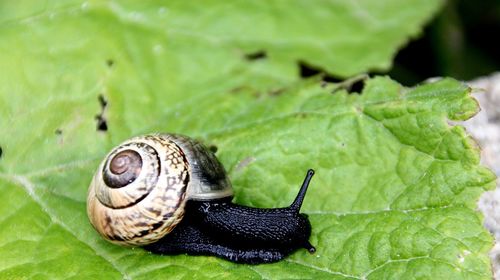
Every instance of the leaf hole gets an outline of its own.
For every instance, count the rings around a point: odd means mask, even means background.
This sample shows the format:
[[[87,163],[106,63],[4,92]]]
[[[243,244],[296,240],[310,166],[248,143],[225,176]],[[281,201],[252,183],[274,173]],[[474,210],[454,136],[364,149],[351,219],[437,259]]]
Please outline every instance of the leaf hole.
[[[108,130],[107,120],[100,115],[96,115],[97,125],[97,131],[102,131],[104,132]]]
[[[336,83],[332,92],[333,93],[337,92],[338,90],[343,89],[349,93],[350,94],[360,94],[363,92],[366,80],[370,78],[368,74],[361,74],[349,78],[339,83]]]
[[[107,107],[108,103],[108,102],[102,94],[101,94],[98,96],[98,100],[102,110],[103,110]]]
[[[308,78],[313,76],[322,75],[322,81],[325,82],[334,83],[338,83],[342,81],[342,79],[340,79],[329,74],[321,68],[313,66],[303,61],[299,61],[298,64],[301,79],[302,78]]]
[[[267,57],[267,53],[265,51],[261,50],[251,53],[249,53],[244,55],[245,59],[249,61],[254,61],[264,59],[268,58]]]
[[[1,146],[0,149],[0,160],[2,156],[3,154],[3,150]]]
[[[102,94],[101,93],[98,97],[98,101],[100,105],[101,109],[101,112],[95,116],[97,123],[96,127],[97,131],[102,131],[104,132],[108,130],[108,126],[106,116],[105,118],[106,109],[108,105],[108,102]]]
[[[351,86],[347,89],[349,92],[350,93],[357,93],[361,94],[363,90],[365,85],[364,80],[358,80],[353,83],[349,85]]]
[[[337,85],[336,89],[332,92],[335,93],[339,89],[345,89],[349,93],[361,93],[364,87],[364,82],[367,76],[366,74],[356,76],[344,80],[329,74],[324,70],[318,67],[310,65],[303,61],[299,61],[300,76],[305,79],[311,77],[321,75],[322,79],[321,83],[321,87],[327,87],[331,82]]]

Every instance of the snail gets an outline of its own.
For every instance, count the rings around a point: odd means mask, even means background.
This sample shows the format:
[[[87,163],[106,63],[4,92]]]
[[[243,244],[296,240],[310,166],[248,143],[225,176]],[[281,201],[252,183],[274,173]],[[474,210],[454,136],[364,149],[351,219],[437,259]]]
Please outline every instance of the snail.
[[[87,202],[87,212],[90,222],[100,235],[110,242],[123,245],[140,246],[151,252],[166,255],[185,254],[192,255],[212,255],[238,263],[254,264],[276,262],[300,248],[305,248],[311,253],[315,252],[315,247],[308,241],[311,234],[311,225],[306,215],[299,212],[314,171],[310,168],[296,198],[290,206],[283,208],[253,208],[232,203],[233,193],[231,184],[222,165],[211,151],[199,142],[186,136],[175,134],[152,134],[131,138],[113,149],[101,163],[90,184]]]

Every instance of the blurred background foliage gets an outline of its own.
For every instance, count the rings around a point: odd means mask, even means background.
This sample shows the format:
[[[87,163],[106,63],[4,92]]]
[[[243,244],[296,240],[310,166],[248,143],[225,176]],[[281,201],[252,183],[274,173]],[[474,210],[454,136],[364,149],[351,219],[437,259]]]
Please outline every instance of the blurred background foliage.
[[[392,69],[388,74],[393,78],[406,85],[412,85],[430,77],[439,76],[449,76],[463,80],[468,80],[500,70],[500,49],[498,44],[500,37],[500,0],[469,1],[465,0],[450,0],[443,9],[426,27],[421,37],[411,42],[397,54]]]
[[[500,37],[500,0],[483,0],[479,2],[463,0],[449,0],[443,8],[425,27],[422,33],[411,41],[398,52],[389,71],[373,71],[369,74],[378,75],[376,74],[388,75],[404,85],[411,86],[419,83],[428,78],[442,76],[447,76],[462,80],[468,80],[487,75],[500,70],[500,49],[498,44]],[[320,69],[301,63],[301,76],[307,77],[325,72]],[[343,79],[324,73],[327,81],[337,82]]]

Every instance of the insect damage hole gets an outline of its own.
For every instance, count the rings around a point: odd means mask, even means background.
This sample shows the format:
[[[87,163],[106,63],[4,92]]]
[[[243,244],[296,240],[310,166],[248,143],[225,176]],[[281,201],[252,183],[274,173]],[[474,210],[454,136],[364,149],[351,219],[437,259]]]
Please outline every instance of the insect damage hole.
[[[106,119],[105,115],[108,104],[108,102],[102,94],[98,95],[98,100],[101,108],[101,112],[95,116],[96,122],[97,120],[96,130],[99,131],[106,132],[108,129],[107,119]]]
[[[349,94],[355,93],[359,94],[364,90],[365,81],[369,78],[368,74],[362,74],[351,77],[346,79],[342,79],[329,74],[324,70],[320,68],[310,65],[303,61],[299,61],[298,66],[299,64],[300,76],[303,78],[308,78],[314,76],[321,75],[322,79],[321,86],[325,88],[330,84],[334,84],[332,93],[336,92],[340,89],[345,89]]]
[[[308,78],[313,76],[322,75],[322,81],[332,83],[338,83],[342,81],[342,79],[335,77],[334,76],[329,74],[324,70],[320,68],[311,65],[303,61],[299,61],[298,64],[300,76],[302,78]]]
[[[360,74],[347,79],[335,84],[335,86],[332,92],[333,93],[334,93],[340,89],[344,89],[350,94],[356,93],[357,94],[361,94],[364,88],[366,80],[370,78],[368,74]]]
[[[0,159],[1,159],[3,154],[3,150],[1,146],[0,147]]]
[[[268,58],[267,57],[267,53],[265,51],[261,50],[251,53],[249,53],[244,55],[244,58],[249,61],[254,61],[264,59]]]

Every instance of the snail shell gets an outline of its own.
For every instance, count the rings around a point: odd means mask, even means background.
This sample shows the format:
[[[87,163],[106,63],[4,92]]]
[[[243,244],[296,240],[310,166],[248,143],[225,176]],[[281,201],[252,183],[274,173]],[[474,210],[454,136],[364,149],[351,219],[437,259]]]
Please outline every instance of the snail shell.
[[[98,232],[106,239],[116,244],[140,246],[152,243],[160,239],[171,231],[182,220],[186,200],[208,200],[229,197],[233,194],[231,186],[224,169],[213,153],[200,143],[185,136],[172,134],[156,134],[136,137],[124,142],[110,152],[100,165],[91,182],[87,202],[87,212],[91,223]]]

